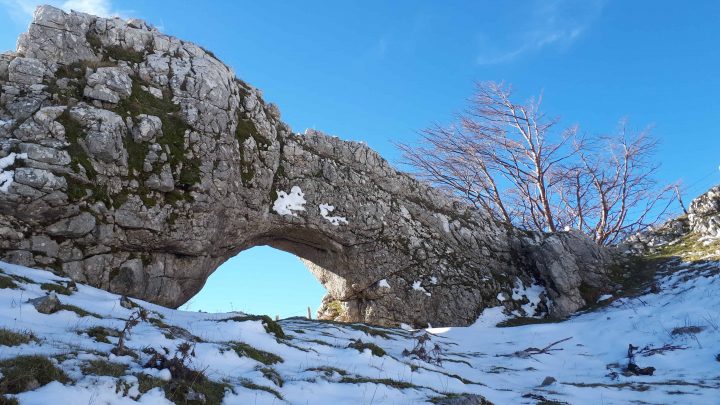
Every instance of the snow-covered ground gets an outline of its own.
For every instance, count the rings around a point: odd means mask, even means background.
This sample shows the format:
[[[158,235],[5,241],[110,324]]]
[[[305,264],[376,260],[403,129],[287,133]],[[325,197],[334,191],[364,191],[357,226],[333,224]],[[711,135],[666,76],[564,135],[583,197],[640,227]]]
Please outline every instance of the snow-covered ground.
[[[63,384],[57,381],[15,396],[21,404],[160,404],[169,403],[160,387],[144,387],[138,382],[147,374],[161,383],[169,378],[170,371],[144,367],[151,356],[150,347],[171,357],[180,343],[195,340],[194,353],[185,362],[192,369],[201,370],[213,381],[226,383],[223,404],[403,404],[420,403],[449,394],[477,393],[496,404],[537,404],[544,400],[575,404],[720,404],[720,305],[720,263],[675,264],[674,271],[659,278],[659,293],[632,298],[602,300],[608,306],[561,322],[501,328],[494,326],[505,318],[498,308],[489,309],[473,326],[412,331],[312,321],[296,318],[279,321],[286,338],[279,337],[260,320],[243,319],[239,313],[211,314],[173,310],[136,300],[137,304],[149,310],[149,319],[132,328],[125,344],[139,357],[117,356],[110,353],[119,339],[108,335],[106,344],[85,333],[95,325],[120,331],[136,309],[122,308],[119,296],[81,284],[71,295],[57,294],[61,302],[95,314],[80,316],[77,310],[63,310],[47,315],[39,313],[27,300],[45,295],[41,283],[65,285],[67,280],[47,272],[0,262],[5,281],[9,278],[16,287],[0,289],[0,328],[36,335],[36,341],[13,346],[0,346],[0,360],[38,353],[51,358],[72,380]],[[623,376],[629,343],[650,354],[654,348],[673,347],[647,356],[639,353],[635,359],[638,366],[656,368],[653,376]],[[430,332],[427,348],[439,347],[440,365],[402,354],[414,348],[418,337]],[[121,365],[118,377],[92,375],[87,366],[98,359]],[[234,350],[240,341],[262,356]],[[365,350],[347,347],[358,339],[370,346]],[[559,341],[544,353],[533,355],[529,348],[543,349]]]

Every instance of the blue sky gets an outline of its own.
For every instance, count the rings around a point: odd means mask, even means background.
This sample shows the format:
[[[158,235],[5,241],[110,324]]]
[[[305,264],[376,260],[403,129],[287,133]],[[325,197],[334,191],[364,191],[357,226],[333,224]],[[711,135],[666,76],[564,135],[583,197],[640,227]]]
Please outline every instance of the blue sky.
[[[347,139],[365,141],[393,163],[400,157],[392,141],[413,142],[418,130],[436,122],[447,123],[463,107],[475,80],[492,80],[512,83],[519,97],[526,98],[543,91],[545,110],[569,125],[576,123],[588,134],[610,133],[624,116],[637,128],[653,125],[653,133],[661,142],[658,158],[663,164],[657,175],[665,181],[682,180],[687,201],[720,181],[720,2],[712,0],[688,2],[664,1],[537,0],[533,1],[323,1],[137,1],[75,0],[53,2],[59,6],[145,19],[167,33],[201,44],[234,68],[238,76],[264,91],[265,98],[281,107],[283,119],[299,132],[310,126]],[[316,309],[324,290],[293,256],[266,248],[254,248],[226,264],[211,277],[204,291],[191,302],[190,309],[221,310],[237,309],[273,315],[302,315],[308,305]],[[26,29],[35,1],[0,0],[0,49],[13,49],[16,36]]]

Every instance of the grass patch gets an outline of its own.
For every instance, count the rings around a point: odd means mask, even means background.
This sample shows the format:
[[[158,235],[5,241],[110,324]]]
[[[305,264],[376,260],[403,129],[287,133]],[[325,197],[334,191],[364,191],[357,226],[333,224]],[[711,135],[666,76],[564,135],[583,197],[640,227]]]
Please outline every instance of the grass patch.
[[[79,316],[82,317],[92,317],[100,319],[102,319],[103,318],[99,315],[95,313],[90,312],[83,309],[74,305],[65,304],[61,304],[59,310],[64,310],[74,312]]]
[[[18,289],[20,288],[11,277],[3,275],[0,275],[0,289]]]
[[[50,292],[54,292],[58,294],[67,295],[71,295],[72,291],[68,288],[64,286],[58,284],[52,283],[42,283],[40,286],[41,289]]]
[[[358,339],[358,340],[348,345],[349,348],[353,348],[359,351],[359,352],[363,352],[364,350],[369,349],[374,356],[381,357],[385,356],[386,354],[385,350],[373,343],[365,343]]]
[[[266,352],[255,348],[245,343],[239,342],[230,343],[230,347],[241,357],[247,357],[266,365],[270,365],[285,362],[282,358],[272,353]]]
[[[717,251],[720,250],[720,241],[714,241],[707,243],[700,240],[700,236],[694,233],[690,233],[682,238],[654,249],[648,256],[648,258],[658,260],[666,260],[674,258],[679,258],[687,262],[700,262],[708,259],[708,257],[717,256]]]
[[[514,327],[528,325],[538,324],[557,323],[562,321],[555,318],[545,318],[523,317],[517,317],[504,320],[495,325],[498,327]]]
[[[32,356],[21,356],[11,359],[0,361],[0,371],[2,375],[0,382],[0,394],[15,394],[43,386],[53,381],[58,381],[64,384],[70,382],[70,380],[65,373],[54,365],[47,357],[36,355]]]
[[[276,322],[272,320],[269,316],[265,315],[260,316],[258,315],[247,315],[245,316],[238,316],[224,319],[217,321],[220,322],[234,321],[236,322],[257,321],[261,321],[267,333],[270,333],[281,339],[285,339],[286,336],[281,326]]]
[[[38,341],[37,337],[33,333],[25,331],[21,332],[17,332],[4,328],[0,328],[0,345],[5,346],[16,346],[29,343],[34,341]]]
[[[408,382],[400,381],[389,379],[376,379],[365,377],[346,377],[341,378],[340,383],[357,384],[363,384],[368,383],[381,384],[398,389],[403,390],[401,389],[420,388],[413,384]]]
[[[268,367],[267,367],[259,369],[265,378],[273,382],[276,386],[281,387],[284,385],[284,381],[278,372],[272,368]]]
[[[101,376],[121,377],[125,374],[127,370],[127,366],[123,364],[115,363],[110,362],[105,360],[92,360],[81,367],[84,374],[89,374]]]
[[[321,367],[315,367],[306,369],[305,371],[314,371],[322,373],[327,377],[331,377],[336,373],[341,376],[346,376],[350,374],[346,371],[342,369],[337,368],[328,366],[323,366]]]
[[[267,392],[273,395],[278,399],[282,401],[284,399],[281,394],[277,391],[269,387],[259,385],[249,381],[245,381],[240,384],[245,388],[253,390],[258,390]]]
[[[116,337],[120,337],[120,332],[114,329],[96,326],[86,330],[85,333],[96,340],[96,341],[104,343],[111,344],[107,336]]]

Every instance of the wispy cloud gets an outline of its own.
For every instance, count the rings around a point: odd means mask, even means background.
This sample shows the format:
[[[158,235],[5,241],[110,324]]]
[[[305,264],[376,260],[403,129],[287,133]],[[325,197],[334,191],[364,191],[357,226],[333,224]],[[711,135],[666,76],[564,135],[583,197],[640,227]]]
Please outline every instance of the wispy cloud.
[[[0,3],[11,16],[17,21],[21,23],[27,23],[31,18],[33,13],[37,6],[47,4],[60,8],[67,11],[73,10],[104,17],[118,16],[124,14],[114,9],[110,0],[0,0]]]
[[[522,4],[521,8],[506,8],[500,11],[502,15],[497,19],[498,24],[494,25],[497,29],[492,32],[483,32],[478,35],[478,41],[481,49],[476,58],[476,63],[480,65],[490,65],[510,62],[522,56],[553,47],[558,48],[571,46],[589,28],[596,18],[600,15],[605,4],[605,0],[589,0],[585,1],[561,0],[534,0],[515,4]]]

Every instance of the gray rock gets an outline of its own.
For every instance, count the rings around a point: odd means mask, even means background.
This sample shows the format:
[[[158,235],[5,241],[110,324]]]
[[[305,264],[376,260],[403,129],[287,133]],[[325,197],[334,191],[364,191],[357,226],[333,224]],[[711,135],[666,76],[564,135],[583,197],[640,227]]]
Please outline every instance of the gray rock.
[[[20,57],[16,57],[8,64],[8,73],[9,81],[20,84],[29,85],[42,83],[46,70],[46,68],[42,61],[37,59]]]
[[[47,227],[46,231],[50,235],[54,236],[69,237],[75,238],[86,235],[94,229],[96,224],[96,220],[94,216],[87,212],[83,212],[78,215],[70,218],[63,219]]]
[[[28,302],[32,304],[36,309],[39,313],[46,314],[51,314],[56,312],[60,309],[61,303],[56,294],[55,293],[51,293],[45,296],[32,299],[31,298]]]
[[[691,229],[703,237],[715,240],[720,239],[720,186],[715,186],[704,194],[692,201],[688,214],[688,217]]]
[[[554,384],[557,380],[553,377],[551,376],[547,376],[542,382],[540,386],[544,387],[547,386]]]
[[[136,143],[149,142],[154,143],[158,135],[162,135],[162,123],[159,117],[143,114],[137,115],[137,122],[133,129],[133,138]]]
[[[131,95],[132,89],[132,81],[127,69],[119,67],[101,67],[87,77],[87,85],[84,90],[84,96],[89,98],[112,103],[118,103],[121,98],[125,98]]]
[[[18,53],[3,54],[0,63],[7,63],[8,79],[0,96],[0,116],[14,121],[0,129],[0,147],[7,154],[17,146],[29,156],[16,171],[8,193],[0,192],[0,223],[12,232],[0,232],[0,259],[26,263],[40,263],[58,267],[75,280],[163,305],[177,307],[196,294],[216,267],[243,250],[265,244],[300,256],[328,292],[319,311],[321,318],[392,325],[464,325],[475,321],[485,308],[504,304],[506,311],[521,311],[524,302],[512,292],[539,283],[548,289],[532,315],[565,316],[586,304],[580,290],[585,284],[600,289],[609,286],[604,269],[612,255],[576,234],[531,235],[502,224],[393,168],[385,159],[362,143],[350,142],[315,131],[297,134],[281,121],[277,106],[264,102],[261,92],[235,77],[233,70],[198,46],[161,33],[142,22],[102,18],[40,6],[27,33],[18,40]],[[134,87],[143,103],[120,110],[115,103],[130,95]],[[73,73],[59,67],[75,62],[84,68],[86,85]],[[100,59],[112,65],[94,69]],[[51,86],[37,86],[44,79]]]

